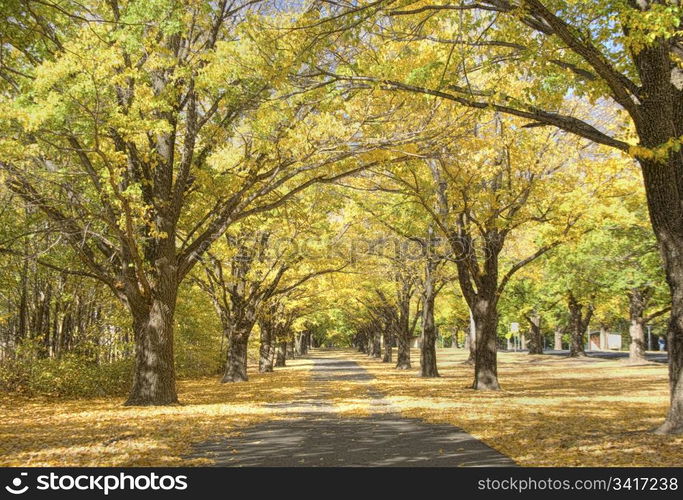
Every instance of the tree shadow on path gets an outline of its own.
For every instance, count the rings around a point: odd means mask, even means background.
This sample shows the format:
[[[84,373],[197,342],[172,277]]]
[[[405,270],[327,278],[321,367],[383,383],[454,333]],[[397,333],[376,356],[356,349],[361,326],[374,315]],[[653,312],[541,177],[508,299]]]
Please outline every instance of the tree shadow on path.
[[[238,436],[216,439],[196,445],[192,458],[204,457],[214,460],[216,466],[305,467],[325,466],[329,467],[364,466],[373,467],[402,466],[406,467],[513,466],[513,461],[457,427],[444,424],[429,424],[417,419],[404,418],[390,409],[380,392],[372,387],[373,376],[354,361],[339,358],[338,354],[321,352],[313,356],[312,389],[307,398],[286,403],[272,404],[274,409],[291,411],[295,418],[270,421],[243,429]],[[336,382],[357,382],[365,385],[372,415],[360,418],[347,418],[335,413],[332,400],[334,384]]]

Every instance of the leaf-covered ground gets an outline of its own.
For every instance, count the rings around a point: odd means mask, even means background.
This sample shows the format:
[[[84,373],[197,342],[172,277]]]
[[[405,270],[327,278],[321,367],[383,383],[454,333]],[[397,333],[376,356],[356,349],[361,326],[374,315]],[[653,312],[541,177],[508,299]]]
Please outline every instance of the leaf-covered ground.
[[[219,384],[214,377],[179,382],[180,406],[153,408],[123,407],[120,398],[48,401],[0,394],[0,465],[31,466],[109,465],[126,466],[203,465],[208,460],[183,458],[195,443],[238,433],[245,426],[271,419],[288,417],[314,396],[329,399],[330,411],[338,415],[367,415],[380,412],[397,412],[436,423],[449,423],[459,426],[524,466],[675,466],[683,464],[683,437],[656,436],[649,431],[663,420],[668,403],[666,365],[650,363],[633,367],[622,360],[574,359],[500,352],[499,372],[504,391],[479,393],[469,389],[473,367],[462,363],[466,357],[461,351],[439,350],[440,379],[420,379],[416,370],[398,371],[391,366],[347,350],[334,355],[357,361],[376,377],[372,380],[313,381],[307,359],[290,360],[288,367],[269,374],[252,374],[249,383]],[[413,351],[415,366],[420,353]],[[377,404],[381,392],[383,404]]]
[[[0,394],[0,466],[157,466],[204,465],[206,460],[186,460],[181,457],[190,450],[190,445],[212,436],[225,436],[235,432],[241,427],[269,419],[278,418],[278,413],[263,405],[299,397],[306,388],[310,365],[305,359],[288,361],[289,366],[268,374],[251,373],[249,382],[234,384],[219,384],[217,378],[204,378],[177,382],[181,405],[166,407],[124,407],[120,398],[49,401],[42,399],[29,399]]]
[[[472,367],[462,363],[466,358],[462,351],[443,349],[438,352],[440,379],[420,379],[415,369],[404,372],[390,369],[379,361],[355,354],[355,359],[376,376],[376,386],[388,395],[389,401],[405,415],[437,423],[450,423],[460,427],[525,466],[679,466],[683,464],[683,436],[676,437],[655,435],[650,431],[663,421],[668,405],[667,367],[662,364],[650,363],[634,366],[624,360],[576,359],[546,355],[531,355],[520,353],[499,353],[499,375],[503,390],[499,392],[480,392],[469,389],[472,379]],[[412,351],[413,364],[419,367],[419,351]]]

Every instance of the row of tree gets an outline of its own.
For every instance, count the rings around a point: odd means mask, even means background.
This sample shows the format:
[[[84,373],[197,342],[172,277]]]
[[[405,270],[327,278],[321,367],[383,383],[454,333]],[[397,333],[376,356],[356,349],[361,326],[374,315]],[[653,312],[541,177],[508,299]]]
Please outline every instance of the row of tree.
[[[680,32],[681,8],[677,0],[579,2],[530,0],[431,3],[423,0],[383,0],[285,5],[270,1],[154,2],[111,0],[107,2],[9,2],[2,15],[0,171],[4,180],[3,213],[10,226],[1,248],[19,298],[6,299],[8,345],[24,336],[38,338],[49,356],[94,331],[97,339],[131,334],[136,365],[128,405],[176,403],[174,334],[180,295],[190,286],[207,293],[218,314],[226,343],[225,381],[245,380],[249,338],[258,325],[262,370],[268,370],[297,331],[307,337],[353,338],[377,354],[377,331],[386,336],[384,359],[391,360],[391,338],[396,338],[399,368],[410,367],[408,341],[420,318],[423,375],[438,374],[434,349],[438,314],[449,314],[471,324],[475,389],[499,389],[496,353],[502,315],[529,318],[533,350],[539,351],[541,321],[566,300],[571,354],[581,354],[585,332],[593,317],[621,316],[619,301],[627,297],[635,355],[642,355],[642,325],[669,310],[671,408],[661,433],[683,430],[683,224],[681,197],[683,106]],[[128,310],[119,330],[102,323],[101,302],[83,291],[82,278],[100,283],[90,294],[108,292]],[[664,281],[658,271],[655,241],[664,262]],[[642,223],[646,203],[655,238]],[[638,183],[633,158],[641,169],[645,183]],[[76,287],[68,301],[65,286]],[[396,251],[381,250],[387,241]]]

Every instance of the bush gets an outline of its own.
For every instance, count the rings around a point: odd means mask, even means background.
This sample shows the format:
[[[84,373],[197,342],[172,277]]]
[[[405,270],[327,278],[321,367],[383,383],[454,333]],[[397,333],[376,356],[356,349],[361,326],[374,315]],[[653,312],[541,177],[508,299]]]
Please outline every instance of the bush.
[[[69,355],[59,359],[29,359],[20,357],[10,360],[5,360],[0,367],[0,390],[25,393],[32,395],[48,395],[62,397],[94,397],[126,394],[130,387],[132,379],[132,360],[125,360],[99,365],[90,360],[74,355]]]

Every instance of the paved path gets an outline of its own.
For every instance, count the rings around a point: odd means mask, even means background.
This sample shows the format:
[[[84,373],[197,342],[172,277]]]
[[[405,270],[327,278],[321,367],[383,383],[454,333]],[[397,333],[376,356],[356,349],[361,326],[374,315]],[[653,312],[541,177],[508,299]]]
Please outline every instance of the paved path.
[[[425,466],[442,467],[465,466],[512,466],[514,462],[457,427],[446,425],[429,424],[420,420],[403,417],[393,410],[383,395],[372,386],[373,376],[354,361],[341,358],[339,352],[317,351],[309,358],[314,363],[310,389],[305,397],[286,403],[273,404],[273,409],[280,413],[293,413],[291,418],[271,421],[243,429],[239,436],[208,441],[197,445],[191,457],[205,457],[214,459],[217,466],[402,466]],[[370,414],[366,417],[351,418],[340,415],[334,404],[336,382],[354,382],[363,383],[366,395],[362,400],[363,406]]]

